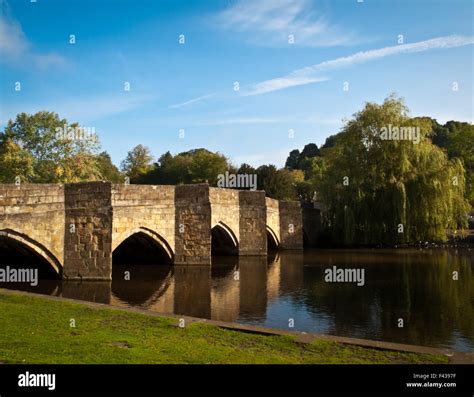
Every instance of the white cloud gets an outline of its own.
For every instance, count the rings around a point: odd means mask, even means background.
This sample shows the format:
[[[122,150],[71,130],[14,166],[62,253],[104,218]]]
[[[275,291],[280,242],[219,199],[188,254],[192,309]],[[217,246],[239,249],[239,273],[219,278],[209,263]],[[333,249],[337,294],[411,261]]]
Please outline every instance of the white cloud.
[[[0,48],[1,56],[0,61],[5,62],[11,62],[17,64],[33,64],[41,68],[47,68],[51,66],[61,66],[66,64],[66,59],[60,55],[55,53],[38,53],[33,50],[31,45],[28,41],[19,23],[12,18],[7,16],[8,12],[8,5],[4,2],[0,2],[3,11],[0,15]]]
[[[188,106],[205,100],[211,98],[215,96],[215,93],[211,93],[213,94],[209,94],[194,98],[184,102],[176,104],[170,105],[169,108],[174,109]]]
[[[418,42],[387,47],[367,51],[363,51],[347,56],[334,59],[296,70],[285,76],[260,82],[246,87],[242,90],[242,96],[256,95],[291,87],[319,82],[327,80],[322,74],[338,69],[351,66],[394,55],[423,52],[433,49],[445,49],[459,47],[474,44],[474,37],[452,35]]]
[[[277,78],[265,81],[252,85],[248,88],[243,90],[242,95],[245,96],[250,96],[262,94],[287,88],[291,87],[326,81],[329,79],[325,77],[312,77],[284,76],[286,77]]]
[[[314,3],[310,0],[238,0],[235,4],[219,13],[214,19],[220,28],[249,34],[249,39],[255,41],[259,44],[268,46],[283,45],[288,45],[288,35],[294,35],[294,44],[301,46],[321,47],[325,46],[344,45],[354,42],[354,34],[345,31],[336,25],[329,23],[326,17],[314,10]]]
[[[3,56],[13,56],[15,57],[26,51],[28,46],[23,32],[19,24],[12,20],[8,20],[7,18],[0,14],[0,50]]]
[[[228,125],[241,124],[266,124],[279,123],[283,120],[275,118],[270,118],[248,117],[246,118],[220,119],[207,121],[201,125],[213,126]]]

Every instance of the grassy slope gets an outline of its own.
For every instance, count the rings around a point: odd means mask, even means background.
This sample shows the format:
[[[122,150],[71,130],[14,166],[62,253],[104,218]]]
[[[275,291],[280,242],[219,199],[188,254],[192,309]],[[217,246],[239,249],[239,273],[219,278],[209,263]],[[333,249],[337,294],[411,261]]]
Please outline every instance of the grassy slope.
[[[401,363],[448,362],[444,356],[423,355],[385,351],[357,347],[324,341],[316,341],[311,344],[296,343],[291,337],[258,335],[222,329],[209,325],[195,323],[182,329],[175,326],[176,319],[158,318],[136,313],[129,313],[112,309],[97,309],[78,304],[48,300],[36,297],[0,295],[0,362],[9,363]],[[70,328],[70,319],[75,319],[76,328]]]

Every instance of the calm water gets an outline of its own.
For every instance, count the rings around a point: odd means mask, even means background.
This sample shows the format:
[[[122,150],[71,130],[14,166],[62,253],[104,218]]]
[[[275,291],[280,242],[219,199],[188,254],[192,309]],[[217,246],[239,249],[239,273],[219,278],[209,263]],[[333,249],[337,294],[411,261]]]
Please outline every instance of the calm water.
[[[116,306],[139,307],[147,310],[287,329],[291,318],[294,322],[294,330],[449,348],[460,351],[474,351],[474,249],[399,250],[311,250],[304,253],[281,253],[272,257],[214,257],[212,268],[169,266],[115,266],[112,282],[76,282],[44,281],[28,290],[47,294],[110,304]],[[346,283],[326,283],[323,270],[334,265],[338,267],[365,268],[365,286]],[[452,271],[459,271],[459,281],[452,281]],[[130,271],[131,281],[124,280],[124,271]],[[403,329],[396,326],[399,318],[405,320]]]

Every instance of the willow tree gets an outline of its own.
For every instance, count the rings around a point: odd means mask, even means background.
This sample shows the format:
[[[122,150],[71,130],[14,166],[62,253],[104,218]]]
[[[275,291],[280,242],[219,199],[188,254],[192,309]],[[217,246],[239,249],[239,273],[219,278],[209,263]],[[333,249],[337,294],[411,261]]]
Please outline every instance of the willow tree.
[[[333,147],[327,149],[325,157],[326,169],[318,183],[319,196],[325,207],[325,219],[336,241],[346,244],[385,244],[408,243],[423,241],[442,241],[446,239],[446,231],[465,227],[467,220],[468,204],[464,197],[465,173],[462,163],[458,160],[449,160],[444,152],[430,141],[431,124],[421,119],[410,119],[408,110],[402,99],[391,96],[381,104],[369,103],[346,124]]]

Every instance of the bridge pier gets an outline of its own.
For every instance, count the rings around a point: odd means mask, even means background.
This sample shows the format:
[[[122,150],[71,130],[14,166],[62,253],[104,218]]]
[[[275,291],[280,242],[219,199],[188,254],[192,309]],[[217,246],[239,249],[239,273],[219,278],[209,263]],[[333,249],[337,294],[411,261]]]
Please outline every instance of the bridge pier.
[[[103,280],[110,280],[112,272],[112,224],[111,183],[99,182],[66,184],[64,192],[65,204],[65,224],[63,278],[68,279]]]
[[[239,208],[240,212],[239,221],[240,238],[239,247],[239,255],[245,256],[250,255],[267,255],[267,232],[266,228],[267,220],[267,215],[264,191],[239,191]]]
[[[209,198],[209,187],[206,183],[205,185],[186,185],[176,186],[175,191],[175,257],[174,264],[199,265],[211,265],[211,208]]]

